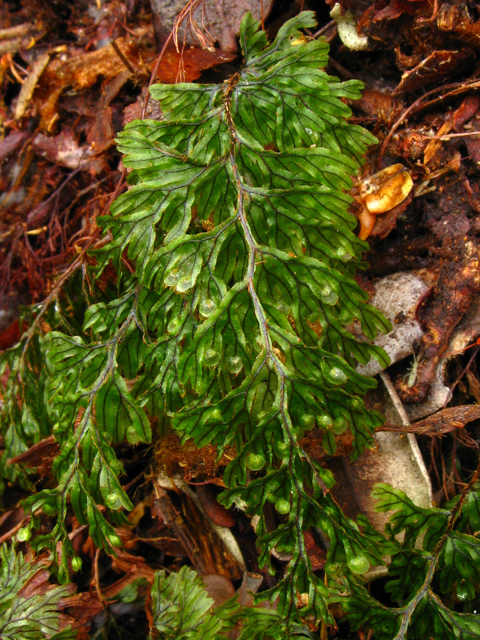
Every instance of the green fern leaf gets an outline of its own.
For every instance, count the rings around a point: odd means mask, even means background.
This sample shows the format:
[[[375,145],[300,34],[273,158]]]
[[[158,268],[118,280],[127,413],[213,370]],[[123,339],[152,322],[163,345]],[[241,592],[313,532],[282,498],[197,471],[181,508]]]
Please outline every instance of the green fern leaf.
[[[441,535],[445,532],[451,512],[444,509],[427,509],[418,506],[402,491],[385,484],[380,483],[374,486],[371,496],[377,500],[375,511],[393,511],[394,513],[390,516],[389,527],[392,536],[396,536],[405,531],[404,546],[413,547],[422,534],[426,534],[423,541],[423,548],[430,550],[434,547]]]
[[[159,638],[163,640],[216,640],[220,638],[229,638],[234,629],[239,640],[281,640],[295,637],[314,638],[307,628],[297,623],[291,623],[283,619],[274,609],[252,608],[240,608],[235,597],[214,609],[212,599],[208,596],[203,583],[196,573],[186,567],[182,567],[178,573],[173,573],[168,576],[162,571],[156,573],[151,591],[152,621],[151,638]]]
[[[385,352],[366,341],[357,341],[348,329],[353,322],[359,323],[369,339],[390,326],[366,301],[367,295],[351,277],[367,245],[353,234],[357,220],[347,211],[352,198],[346,194],[373,136],[346,121],[351,112],[344,101],[360,97],[361,82],[339,82],[321,70],[327,64],[328,45],[322,40],[306,39],[300,30],[314,26],[313,14],[306,11],[284,25],[270,45],[250,14],[245,15],[240,36],[245,62],[240,71],[222,85],[179,84],[151,86],[152,97],[160,101],[164,120],[131,122],[118,137],[131,188],[112,205],[111,215],[99,221],[113,239],[96,253],[99,274],[110,260],[118,267],[117,292],[106,290],[84,312],[83,324],[76,332],[52,331],[45,340],[49,378],[49,417],[61,451],[52,466],[58,485],[29,498],[27,506],[58,516],[52,535],[35,539],[39,548],[63,540],[65,558],[71,550],[64,523],[69,503],[80,523],[88,523],[94,542],[110,551],[119,541],[112,526],[132,504],[121,485],[122,468],[114,447],[126,439],[131,445],[152,440],[149,418],[172,418],[174,428],[201,446],[214,442],[220,450],[232,442],[238,454],[224,473],[229,490],[223,500],[248,500],[250,512],[260,516],[259,537],[263,565],[270,566],[269,551],[279,544],[293,549],[293,557],[279,591],[281,612],[295,609],[295,592],[311,593],[308,616],[331,620],[326,604],[327,589],[311,570],[304,546],[303,529],[319,526],[330,540],[329,563],[380,564],[388,544],[383,538],[374,549],[357,525],[345,518],[328,493],[332,475],[309,459],[298,443],[306,431],[316,426],[324,432],[324,447],[333,454],[336,434],[351,429],[355,457],[372,443],[372,433],[384,418],[366,409],[361,397],[376,382],[357,373],[354,366],[373,357],[386,364]],[[268,495],[288,521],[277,533],[267,532],[261,508]],[[247,468],[265,469],[265,475],[247,486]],[[124,271],[126,257],[135,268]]]
[[[459,613],[453,611],[445,606],[440,599],[433,594],[429,594],[417,609],[412,625],[412,630],[408,637],[414,640],[419,640],[426,637],[433,637],[437,640],[478,640],[480,637],[480,621],[478,615]]]
[[[36,335],[29,340],[26,335],[16,346],[0,355],[0,375],[4,374],[7,379],[3,396],[3,405],[0,414],[0,429],[3,436],[3,451],[0,461],[0,472],[2,477],[10,481],[19,481],[25,488],[32,489],[28,479],[30,471],[15,464],[10,464],[11,460],[23,453],[32,445],[38,443],[41,439],[50,435],[51,423],[45,400],[48,394],[49,378],[44,366],[45,355],[44,342],[42,336]],[[3,491],[3,486],[0,482],[0,496]]]
[[[402,492],[384,484],[376,485],[372,494],[378,501],[377,509],[383,511],[393,511],[388,529],[396,549],[391,550],[392,559],[388,569],[390,579],[386,586],[386,590],[402,607],[394,611],[397,617],[397,628],[395,640],[418,639],[428,637],[441,638],[476,638],[480,628],[479,615],[451,611],[434,591],[439,591],[447,600],[453,596],[460,602],[474,601],[478,598],[479,586],[479,558],[480,546],[475,535],[470,535],[460,530],[469,529],[473,532],[478,520],[478,492],[473,490],[474,477],[463,493],[448,505],[453,510],[425,509],[417,506]],[[364,602],[354,602],[362,608],[364,619],[373,622]],[[403,542],[394,539],[399,533],[404,533]]]
[[[70,594],[71,590],[68,585],[60,586],[40,586],[41,582],[48,580],[48,572],[42,564],[28,562],[21,553],[16,553],[14,547],[7,547],[4,543],[0,550],[1,561],[0,576],[0,637],[5,639],[26,640],[42,640],[47,639],[56,640],[72,640],[77,635],[69,629],[61,631],[62,621],[61,611],[59,607],[61,600]],[[29,583],[36,578],[37,588],[29,592]]]
[[[185,640],[204,640],[213,639],[222,625],[221,620],[215,618],[211,612],[213,601],[207,596],[203,584],[196,574],[185,566],[177,574],[173,573],[167,578],[164,571],[156,573],[154,583],[151,591],[154,626],[165,640],[173,640],[177,638],[185,638]]]

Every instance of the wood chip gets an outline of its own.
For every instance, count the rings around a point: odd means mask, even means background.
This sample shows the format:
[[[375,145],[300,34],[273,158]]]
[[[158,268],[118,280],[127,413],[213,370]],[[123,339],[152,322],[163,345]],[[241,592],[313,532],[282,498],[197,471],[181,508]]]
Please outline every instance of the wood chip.
[[[24,114],[35,89],[38,81],[46,67],[50,59],[50,52],[46,52],[39,57],[34,63],[29,73],[22,86],[16,106],[14,116],[16,120],[19,120]]]
[[[393,426],[385,423],[378,431],[392,431],[409,433],[413,433],[421,435],[436,436],[443,435],[464,427],[467,423],[480,418],[480,405],[462,405],[441,410],[425,419],[410,425],[405,425],[401,427]]]

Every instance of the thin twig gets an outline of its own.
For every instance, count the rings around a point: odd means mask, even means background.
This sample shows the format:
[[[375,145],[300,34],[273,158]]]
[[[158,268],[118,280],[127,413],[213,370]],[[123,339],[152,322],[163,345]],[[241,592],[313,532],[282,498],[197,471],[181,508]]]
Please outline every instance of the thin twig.
[[[99,577],[99,572],[98,568],[100,552],[100,548],[97,548],[95,553],[94,564],[94,580],[97,596],[100,602],[105,610],[107,609],[107,605],[103,596],[101,589]]]
[[[334,28],[334,34],[332,35],[332,39],[336,34],[337,30],[336,29],[336,22],[333,20],[330,21],[311,36],[315,39],[321,36],[329,30],[333,28]]]
[[[0,537],[0,544],[2,544],[6,542],[12,538],[14,534],[18,532],[31,518],[31,516],[29,516],[25,518],[19,523]]]
[[[390,378],[386,372],[383,371],[379,374],[387,390],[397,412],[402,422],[403,426],[407,427],[411,426],[410,420],[394,386]]]
[[[422,136],[430,140],[446,140],[452,138],[458,138],[465,137],[476,136],[480,135],[480,131],[475,131],[471,132],[457,133],[452,134],[438,135],[432,137],[427,135]]]
[[[41,210],[48,204],[56,197],[60,194],[60,193],[71,180],[84,168],[86,163],[79,163],[79,166],[69,174],[61,184],[47,199],[43,201],[33,209],[27,217],[26,224],[27,226],[33,222],[35,222]]]
[[[127,68],[133,75],[137,75],[139,71],[137,71],[126,57],[124,53],[121,50],[116,41],[117,40],[112,40],[111,45],[121,60]]]

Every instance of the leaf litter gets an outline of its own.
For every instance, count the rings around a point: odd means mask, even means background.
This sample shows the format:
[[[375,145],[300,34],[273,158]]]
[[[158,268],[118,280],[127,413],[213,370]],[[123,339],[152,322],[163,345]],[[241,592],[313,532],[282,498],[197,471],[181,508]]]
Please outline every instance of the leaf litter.
[[[408,426],[389,422],[381,429],[417,435],[435,495],[446,501],[460,491],[478,454],[480,385],[477,364],[479,325],[478,296],[480,283],[478,253],[480,201],[480,106],[475,58],[480,42],[479,16],[473,3],[376,1],[342,0],[339,12],[351,11],[359,36],[368,37],[368,50],[360,55],[350,50],[330,28],[331,59],[327,70],[343,79],[360,78],[367,87],[360,102],[352,102],[353,121],[368,128],[381,142],[369,152],[363,178],[367,180],[378,171],[401,162],[415,183],[412,197],[378,216],[368,241],[372,249],[363,285],[373,293],[382,287],[382,278],[419,278],[424,284],[413,310],[410,298],[392,320],[397,334],[410,322],[416,332],[404,338],[388,372],[408,413],[426,401],[436,380],[448,391],[441,406],[431,402],[428,415]],[[22,306],[40,302],[51,292],[55,280],[77,257],[91,261],[84,248],[99,240],[96,218],[107,211],[113,193],[123,189],[121,160],[113,139],[124,124],[141,116],[145,103],[144,86],[148,83],[159,51],[152,24],[163,14],[161,4],[136,1],[63,4],[58,12],[35,0],[26,0],[13,11],[0,7],[1,100],[0,183],[1,349],[12,346],[30,320]],[[146,500],[142,515],[130,536],[132,556],[119,563],[104,553],[97,557],[86,534],[72,535],[85,566],[68,610],[87,629],[107,627],[126,614],[141,620],[146,591],[142,580],[151,581],[155,568],[179,569],[186,555],[200,574],[222,576],[222,566],[209,561],[214,538],[206,525],[197,526],[203,516],[228,523],[246,559],[249,571],[263,577],[264,586],[272,586],[272,577],[259,569],[249,519],[237,509],[224,514],[214,498],[227,460],[218,457],[214,447],[202,449],[203,460],[182,453],[187,445],[176,442],[158,451],[167,452],[172,488],[163,488],[163,514],[151,486],[152,475],[165,465],[146,450],[125,454],[126,485],[133,483],[137,500]],[[155,81],[170,83],[198,80],[205,73],[223,74],[221,65],[235,62],[235,52],[211,51],[189,45],[179,54],[173,46],[166,50]],[[327,456],[314,431],[306,435],[304,444],[337,473],[340,487],[354,498],[353,514],[372,515],[372,505],[360,504],[365,490],[345,461],[352,448],[347,436],[337,435],[337,455]],[[39,467],[39,477],[48,476],[51,441],[48,436],[13,461]],[[370,451],[363,471],[358,462],[354,474],[359,479],[367,468],[372,485],[384,479],[381,459]],[[201,515],[175,479],[180,477],[189,482],[208,516]],[[320,568],[324,542],[315,530],[309,536],[310,556],[317,554]],[[274,2],[268,28],[285,19],[286,7]],[[42,572],[32,593],[45,593],[48,573]],[[20,494],[7,495],[5,509],[17,511]],[[368,394],[373,407],[386,406],[376,391]],[[125,606],[99,619],[99,614],[113,608],[108,599]],[[319,12],[319,29],[329,23],[327,11]],[[194,526],[198,539],[192,547],[186,532]],[[238,566],[228,578],[238,583],[240,576]],[[82,529],[72,516],[72,533]],[[231,34],[215,39],[232,44]],[[104,271],[105,287],[113,285]],[[74,285],[66,294],[74,301]],[[117,595],[132,586],[131,595]],[[45,517],[44,532],[52,526]],[[47,451],[47,461],[37,462]]]

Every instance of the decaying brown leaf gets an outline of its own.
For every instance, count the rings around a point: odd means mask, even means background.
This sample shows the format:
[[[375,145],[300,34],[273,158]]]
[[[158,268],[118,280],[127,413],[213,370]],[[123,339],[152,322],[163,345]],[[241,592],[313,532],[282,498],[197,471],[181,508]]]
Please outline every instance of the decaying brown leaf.
[[[125,75],[126,67],[123,58],[129,61],[138,70],[145,83],[153,68],[153,62],[144,63],[140,51],[129,39],[117,38],[115,47],[122,52],[121,58],[113,46],[106,46],[96,51],[74,55],[67,53],[51,62],[43,73],[42,82],[35,93],[34,102],[41,119],[40,128],[47,128],[55,114],[60,96],[65,90],[80,92],[92,87],[100,76],[104,85],[123,72],[123,83],[132,75],[130,69]],[[179,53],[174,47],[167,51],[156,77],[159,82],[174,83],[179,79],[191,81],[197,78],[203,69],[235,59],[235,55],[220,51],[209,52],[198,48],[191,48]]]
[[[442,268],[439,278],[432,295],[428,300],[428,305],[422,313],[425,334],[422,338],[420,350],[417,359],[416,380],[414,384],[410,386],[404,379],[399,379],[396,384],[403,401],[409,403],[418,402],[425,398],[430,384],[433,379],[439,359],[446,349],[452,332],[463,317],[473,301],[480,292],[480,258],[478,248],[474,242],[465,242],[461,240],[452,246],[456,248],[458,259],[452,262],[446,262]]]
[[[400,82],[393,93],[398,94],[403,92],[416,90],[420,87],[428,86],[433,83],[437,83],[440,78],[448,78],[455,72],[460,72],[473,55],[473,51],[463,50],[446,51],[441,50],[433,52],[412,69],[404,73]]]
[[[32,468],[36,468],[38,473],[42,476],[46,477],[51,474],[51,467],[54,459],[58,454],[59,450],[59,446],[53,435],[42,440],[28,449],[28,450],[16,457],[10,460],[8,464],[24,464],[28,467]]]
[[[211,484],[207,484],[203,485],[199,484],[196,488],[196,493],[207,516],[216,524],[223,527],[233,527],[237,521],[231,512],[217,502],[217,493]]]

